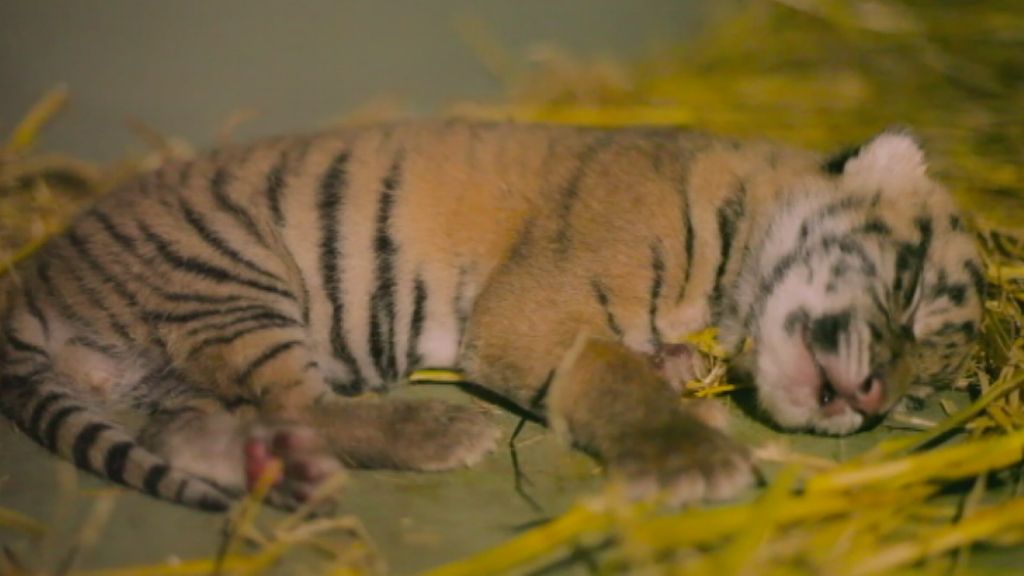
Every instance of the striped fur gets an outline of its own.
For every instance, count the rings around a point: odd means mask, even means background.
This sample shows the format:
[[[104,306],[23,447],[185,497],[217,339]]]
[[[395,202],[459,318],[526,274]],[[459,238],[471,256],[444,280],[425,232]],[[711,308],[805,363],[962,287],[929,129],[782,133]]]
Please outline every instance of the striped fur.
[[[669,129],[593,129],[449,122],[378,126],[272,140],[166,165],[107,196],[3,281],[0,394],[3,412],[38,442],[84,468],[162,498],[210,509],[222,508],[240,487],[238,477],[214,474],[147,439],[167,432],[154,424],[136,436],[115,422],[112,409],[130,406],[164,419],[211,410],[252,419],[303,421],[314,408],[369,391],[385,391],[419,366],[461,366],[475,382],[579,432],[603,414],[582,415],[545,397],[576,398],[560,365],[580,332],[622,344],[629,354],[657,357],[671,343],[714,322],[735,350],[748,337],[755,342],[753,357],[737,362],[750,368],[768,413],[784,425],[845,434],[864,423],[845,387],[850,379],[876,378],[885,387],[883,412],[910,387],[954,375],[978,323],[984,279],[973,246],[949,198],[927,175],[917,144],[892,132],[837,160],[768,143],[742,143]],[[401,458],[337,454],[341,460],[426,469],[440,466]],[[582,433],[573,441],[613,461],[611,439],[590,446]],[[468,453],[439,459],[469,463],[479,455]],[[848,406],[819,400],[836,393]]]

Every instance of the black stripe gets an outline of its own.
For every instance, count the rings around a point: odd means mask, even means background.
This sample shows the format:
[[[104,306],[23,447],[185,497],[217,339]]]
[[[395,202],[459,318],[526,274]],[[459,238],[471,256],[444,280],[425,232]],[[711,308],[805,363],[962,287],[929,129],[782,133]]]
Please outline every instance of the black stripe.
[[[815,250],[827,251],[833,249],[838,249],[841,253],[857,257],[861,265],[861,273],[867,276],[872,277],[877,275],[877,268],[861,244],[848,235],[829,235],[820,238],[818,242],[814,247],[810,248],[804,244],[799,245],[779,259],[768,274],[762,277],[755,298],[749,307],[743,324],[748,333],[760,318],[767,301],[790,272],[795,265],[808,259]]]
[[[25,428],[27,432],[41,442],[42,438],[40,431],[41,422],[47,410],[56,402],[67,397],[67,395],[61,392],[50,392],[43,396],[35,405],[29,418],[26,423]]]
[[[122,267],[132,275],[133,282],[144,285],[162,299],[172,302],[188,302],[218,304],[225,304],[240,301],[241,297],[236,295],[220,296],[211,296],[199,294],[169,292],[151,282],[148,276],[137,273],[131,265]],[[97,210],[93,210],[88,214],[96,219],[107,234],[112,239],[140,263],[145,267],[149,265],[150,260],[142,255],[138,250],[135,240],[117,228],[107,215]]]
[[[40,261],[37,267],[37,273],[39,280],[50,299],[55,303],[59,313],[66,319],[81,326],[86,330],[92,332],[99,332],[91,322],[82,317],[74,307],[72,307],[64,294],[58,287],[57,283],[52,280],[50,267],[51,262],[48,258]]]
[[[267,243],[252,216],[243,206],[236,203],[230,198],[226,190],[232,178],[226,167],[220,166],[215,172],[210,182],[210,191],[218,208],[228,214],[257,241],[266,247]]]
[[[282,200],[282,193],[285,187],[285,184],[289,161],[290,150],[286,149],[279,154],[277,161],[267,175],[266,182],[266,195],[272,218],[275,225],[280,228],[285,225],[285,215],[281,204]]]
[[[856,233],[874,234],[884,238],[888,238],[892,236],[892,228],[885,222],[877,217],[871,217],[860,226],[852,231]]]
[[[91,268],[102,284],[109,286],[130,306],[136,309],[140,308],[139,302],[136,296],[116,277],[112,274],[97,260],[89,249],[89,243],[73,230],[67,233],[67,238],[70,244],[82,260]]]
[[[108,424],[99,422],[95,422],[88,425],[80,431],[75,439],[71,453],[76,466],[89,470],[93,469],[90,462],[89,453],[102,433],[112,427]]]
[[[915,223],[920,235],[920,240],[916,245],[904,243],[899,246],[896,263],[896,275],[893,285],[893,291],[898,296],[901,309],[907,309],[912,301],[923,273],[925,259],[930,248],[933,233],[931,219],[924,216],[916,218]]]
[[[860,273],[869,277],[875,277],[878,273],[877,267],[874,261],[857,237],[846,235],[829,235],[821,238],[819,247],[822,251],[837,250],[844,255],[856,257],[860,264]]]
[[[21,393],[25,389],[36,385],[39,377],[52,372],[52,367],[48,364],[43,365],[33,364],[33,369],[25,373],[16,373],[10,370],[3,375],[0,385],[8,390]],[[11,420],[16,420],[21,416],[17,414],[11,416]]]
[[[206,409],[200,407],[196,404],[182,404],[170,405],[157,403],[153,411],[157,415],[162,419],[167,420],[174,418],[179,418],[186,415],[202,415],[206,413]]]
[[[943,298],[947,298],[956,306],[962,306],[965,301],[969,287],[966,283],[956,282],[951,282],[946,269],[940,268],[937,273],[937,277],[928,291],[927,299],[930,303]]]
[[[175,251],[168,240],[158,235],[140,220],[136,224],[149,242],[157,249],[157,253],[171,266],[188,273],[201,277],[217,281],[234,283],[261,291],[285,297],[291,300],[295,300],[295,296],[289,291],[285,289],[253,280],[236,276],[224,269],[193,257],[183,255]]]
[[[192,294],[176,292],[168,292],[147,282],[147,288],[153,291],[158,297],[169,302],[178,303],[188,303],[218,305],[223,305],[236,303],[245,300],[244,296],[230,295],[219,296],[199,294]],[[135,279],[138,280],[138,275]]]
[[[119,349],[117,346],[100,342],[92,336],[87,334],[79,334],[67,339],[65,343],[68,346],[78,346],[86,348],[90,350],[98,352],[111,357],[117,356]]]
[[[851,322],[852,313],[848,308],[837,312],[821,314],[811,321],[808,327],[808,341],[813,346],[812,350],[818,350],[835,355],[839,347],[841,337],[849,332],[849,326]]]
[[[228,510],[229,504],[226,499],[223,500],[214,498],[207,495],[202,495],[198,501],[194,503],[201,510],[209,512],[223,512]]]
[[[243,384],[248,384],[253,374],[266,364],[281,354],[286,352],[291,349],[302,345],[304,342],[297,340],[290,340],[276,344],[265,350],[248,364],[245,369],[240,372],[238,376],[238,381]]]
[[[685,298],[692,273],[693,267],[694,243],[695,240],[690,208],[689,187],[685,183],[682,189],[683,213],[682,221],[684,236],[684,250],[686,261],[686,267],[684,271],[684,276],[676,298],[676,303],[681,302]]]
[[[176,502],[183,502],[185,495],[189,482],[187,481],[181,481],[178,485],[173,495],[172,500]]]
[[[425,307],[428,295],[427,288],[424,280],[418,274],[414,280],[413,293],[413,309],[411,317],[409,334],[406,355],[407,359],[405,368],[407,373],[417,368],[421,360],[418,350],[418,344],[422,331],[426,315]]]
[[[94,209],[89,211],[87,215],[93,217],[101,226],[108,235],[119,245],[138,259],[142,261],[146,260],[138,250],[137,244],[135,239],[126,234],[117,227],[106,213],[98,209]]]
[[[17,337],[12,328],[8,327],[4,334],[7,341],[11,348],[17,351],[24,352],[41,356],[45,359],[49,361],[49,356],[43,348],[27,342]]]
[[[149,322],[184,324],[198,320],[209,318],[220,318],[230,314],[255,311],[267,311],[272,314],[274,310],[262,304],[250,304],[239,306],[219,309],[213,308],[207,309],[193,310],[182,312],[160,311],[147,311],[144,318]]]
[[[135,443],[131,441],[121,441],[111,447],[107,452],[104,463],[104,474],[107,478],[116,483],[125,484],[124,472],[128,462],[130,453],[135,446]]]
[[[394,264],[397,254],[397,247],[390,230],[393,207],[395,202],[395,194],[401,182],[402,154],[399,152],[381,183],[381,190],[378,201],[374,239],[374,253],[376,265],[376,284],[370,299],[371,307],[369,333],[369,347],[376,370],[384,382],[390,382],[397,378],[397,363],[395,347],[395,279]]]
[[[847,212],[863,208],[867,203],[867,199],[859,196],[846,196],[837,200],[831,201],[820,208],[814,213],[804,218],[799,230],[798,242],[802,245],[809,241],[812,233],[829,223],[831,219],[838,217]]]
[[[534,234],[535,226],[535,221],[533,217],[527,216],[518,230],[515,239],[512,243],[507,258],[506,262],[514,262],[523,259],[528,256],[528,247],[532,245]]]
[[[341,250],[340,225],[343,194],[348,184],[348,164],[350,156],[349,151],[344,151],[334,158],[321,180],[317,202],[321,233],[319,249],[322,280],[327,297],[332,309],[330,337],[333,355],[345,364],[354,382],[363,382],[363,377],[345,337],[343,324],[344,308],[341,285],[341,271],[339,267],[339,261]]]
[[[992,248],[1001,256],[1007,258],[1016,258],[1015,251],[1017,247],[1014,239],[1006,235],[995,232],[991,232],[988,236]],[[1007,245],[1009,242],[1010,246]]]
[[[22,283],[22,290],[25,303],[30,315],[40,324],[44,339],[49,339],[50,333],[50,329],[48,321],[46,317],[35,298],[34,294],[27,283]]]
[[[733,251],[733,246],[738,225],[745,214],[747,189],[742,181],[737,188],[718,208],[716,216],[720,246],[720,255],[713,288],[711,294],[711,301],[712,309],[716,314],[715,320],[722,310],[723,287],[722,282]]]
[[[543,408],[545,407],[547,397],[553,378],[555,374],[555,370],[550,370],[541,385],[528,400],[528,409],[536,413],[543,413]]]
[[[610,141],[610,134],[605,133],[589,144],[581,153],[575,171],[562,191],[558,203],[558,228],[555,239],[558,253],[563,256],[568,252],[571,246],[571,220],[572,212],[579,195],[582,182],[589,168],[600,152]]]
[[[254,407],[258,405],[256,399],[240,395],[233,398],[227,398],[222,400],[222,404],[225,409],[232,412],[242,407]]]
[[[218,331],[236,327],[240,324],[256,321],[263,321],[272,322],[284,326],[301,326],[301,323],[287,315],[278,312],[272,309],[264,309],[253,314],[193,327],[184,333],[187,336],[196,336],[205,332]]]
[[[42,439],[45,446],[49,447],[52,451],[57,452],[58,448],[57,444],[60,430],[63,425],[68,418],[73,415],[84,411],[83,407],[74,404],[61,407],[48,419],[45,425],[45,429],[42,434]]]
[[[986,294],[987,282],[985,276],[977,262],[973,260],[966,260],[963,264],[964,269],[970,277],[972,285],[979,299],[983,301]]]
[[[86,298],[95,310],[101,313],[112,330],[123,340],[129,341],[133,339],[127,325],[123,323],[111,308],[101,294],[79,271],[75,261],[65,257],[62,251],[56,250],[50,254],[64,263],[61,268],[63,272],[70,276],[78,292]]]
[[[302,324],[306,326],[310,325],[310,315],[311,311],[310,294],[307,282],[304,274],[299,273],[295,275],[301,297],[301,308]]]
[[[149,468],[144,478],[142,488],[148,493],[157,497],[161,497],[160,484],[170,471],[169,467],[165,464],[157,464]]]
[[[610,298],[604,286],[597,278],[591,280],[591,286],[598,303],[604,312],[607,326],[614,335],[621,340],[623,336],[623,332],[610,306]]]
[[[247,335],[266,330],[289,327],[295,327],[295,322],[269,321],[242,328],[230,333],[207,337],[201,340],[192,346],[186,354],[186,358],[192,358],[211,346],[220,346],[229,344]]]
[[[648,312],[649,327],[651,334],[651,343],[657,348],[662,344],[662,338],[656,322],[658,310],[659,301],[663,287],[665,266],[661,248],[659,243],[653,241],[650,247],[651,255],[652,281],[649,295]]]
[[[209,227],[202,217],[184,198],[180,198],[179,202],[186,221],[196,232],[205,243],[219,253],[248,270],[275,282],[285,283],[280,277],[264,269],[245,257],[236,250],[219,234]]]
[[[872,304],[877,312],[892,323],[892,315],[890,309],[890,307],[879,293],[877,285],[871,285],[869,288],[869,296]]]
[[[796,335],[798,329],[803,330],[808,326],[811,320],[810,314],[806,308],[801,306],[787,314],[783,326],[786,334],[792,336]]]
[[[966,339],[970,339],[976,334],[977,327],[974,321],[964,321],[960,322],[954,321],[947,321],[940,326],[932,335],[933,338],[942,338],[952,336],[962,336]]]

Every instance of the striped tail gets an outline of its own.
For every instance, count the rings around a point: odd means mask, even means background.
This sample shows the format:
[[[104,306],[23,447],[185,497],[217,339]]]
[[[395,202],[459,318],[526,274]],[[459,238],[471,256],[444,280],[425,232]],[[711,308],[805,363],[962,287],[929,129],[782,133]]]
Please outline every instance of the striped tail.
[[[234,499],[227,491],[200,477],[174,469],[163,459],[142,447],[122,428],[96,412],[64,387],[41,385],[18,378],[5,378],[0,384],[0,410],[26,433],[47,449],[74,462],[77,466],[115,482],[131,487],[161,499],[208,511],[225,511]]]

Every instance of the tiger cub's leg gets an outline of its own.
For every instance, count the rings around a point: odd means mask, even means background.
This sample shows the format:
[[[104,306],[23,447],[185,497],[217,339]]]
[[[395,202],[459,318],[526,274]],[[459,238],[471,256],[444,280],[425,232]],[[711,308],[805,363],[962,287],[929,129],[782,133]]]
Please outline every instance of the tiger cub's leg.
[[[648,359],[610,340],[580,337],[563,359],[551,384],[548,406],[552,428],[581,447],[597,454],[606,462],[611,477],[623,482],[632,496],[644,496],[659,492],[670,503],[733,497],[753,482],[754,474],[748,450],[719,430],[724,419],[719,411],[708,409],[717,406],[706,402],[685,404]]]
[[[273,306],[256,304],[241,306],[249,316],[240,315],[208,325],[185,326],[168,336],[174,363],[187,379],[212,395],[230,402],[245,402],[258,406],[262,415],[274,419],[297,417],[308,408],[332,394],[309,347],[307,330],[302,324]],[[251,320],[261,316],[272,318],[261,323]]]
[[[190,402],[184,409],[178,407],[156,428],[173,440],[170,457],[198,461],[197,474],[206,466],[216,467],[219,475],[215,480],[227,482],[232,487],[250,487],[271,461],[280,460],[284,465],[284,472],[271,497],[275,502],[287,506],[308,496],[312,488],[341,467],[320,434],[308,423],[306,415],[316,405],[332,395],[308,345],[306,328],[296,319],[290,318],[285,309],[270,303],[255,302],[238,308],[245,312],[205,325],[183,326],[167,337],[174,342],[175,364],[185,380],[194,383],[198,393],[211,400]],[[245,406],[236,412],[225,411],[224,404]]]
[[[473,465],[494,448],[500,432],[481,408],[429,399],[416,399],[361,397],[357,398],[339,398],[319,404],[308,411],[305,420],[321,434],[331,449],[344,464],[352,467],[426,471],[437,471]]]
[[[305,343],[305,330],[296,326],[276,326],[272,329],[254,332],[207,350],[196,366],[216,368],[218,379],[217,394],[224,398],[239,396],[251,400],[256,407],[258,420],[273,429],[283,422],[301,424],[308,430],[300,436],[306,444],[323,445],[344,462],[353,466],[415,470],[440,470],[474,463],[494,447],[497,431],[480,411],[470,407],[435,401],[367,398],[349,399],[335,397],[328,387],[316,362]]]
[[[229,411],[215,398],[193,397],[163,404],[140,432],[139,442],[174,466],[206,478],[237,494],[253,487],[273,459],[281,462],[281,473],[267,497],[271,504],[290,508],[307,499],[319,484],[343,469],[318,433],[306,425],[287,421],[275,421],[260,417],[252,410]]]
[[[685,406],[669,380],[686,380],[692,369],[693,351],[667,348],[652,355],[639,353],[613,340],[600,308],[578,295],[585,292],[566,279],[556,285],[535,281],[532,269],[512,269],[510,274],[496,280],[478,300],[467,332],[462,361],[467,378],[543,415],[568,441],[604,461],[612,477],[622,479],[636,497],[662,490],[671,503],[708,498],[726,498],[736,494],[753,482],[753,469],[747,450],[715,426],[715,414],[703,406]],[[547,286],[543,298],[529,297],[531,284]],[[579,337],[584,331],[600,336],[593,338]]]

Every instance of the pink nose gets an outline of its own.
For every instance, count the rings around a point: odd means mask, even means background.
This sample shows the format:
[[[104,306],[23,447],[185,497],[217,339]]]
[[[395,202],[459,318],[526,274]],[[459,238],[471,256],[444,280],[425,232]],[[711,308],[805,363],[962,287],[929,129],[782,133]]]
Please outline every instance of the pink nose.
[[[867,414],[877,414],[883,409],[884,395],[883,383],[880,379],[873,376],[870,376],[858,386],[853,387],[849,390],[844,390],[841,392],[855,409]]]

